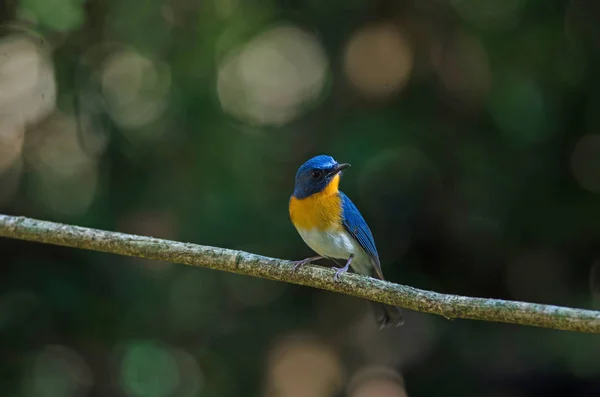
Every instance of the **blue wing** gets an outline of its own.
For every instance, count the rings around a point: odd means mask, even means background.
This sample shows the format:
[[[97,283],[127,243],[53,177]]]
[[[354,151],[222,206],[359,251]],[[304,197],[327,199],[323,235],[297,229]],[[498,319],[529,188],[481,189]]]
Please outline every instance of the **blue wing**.
[[[356,240],[371,259],[376,272],[379,278],[383,279],[378,253],[374,241],[372,233],[359,211],[353,203],[341,190],[339,193],[342,203],[342,223],[346,229]]]

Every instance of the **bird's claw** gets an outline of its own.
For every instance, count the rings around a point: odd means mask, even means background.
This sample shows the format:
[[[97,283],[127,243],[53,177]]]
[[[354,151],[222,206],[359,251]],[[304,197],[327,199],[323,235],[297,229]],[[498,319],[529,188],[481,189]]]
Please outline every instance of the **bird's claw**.
[[[321,257],[312,257],[308,258],[296,261],[292,261],[292,262],[294,265],[292,269],[292,272],[295,272],[302,267],[316,260],[321,259],[323,258]]]
[[[354,254],[352,254],[346,263],[344,267],[338,268],[339,267],[334,267],[332,268],[336,270],[336,272],[333,278],[334,282],[338,282],[340,281],[339,278],[340,274],[347,272],[351,264],[354,257]]]
[[[341,268],[335,267],[332,268],[335,270],[336,270],[336,272],[333,278],[334,282],[339,282],[340,280],[339,278],[341,274],[347,272],[348,268],[348,266],[345,266]]]
[[[296,272],[298,269],[307,264],[308,263],[304,260],[300,260],[298,261],[294,261],[292,262],[294,265],[292,269],[293,272]]]

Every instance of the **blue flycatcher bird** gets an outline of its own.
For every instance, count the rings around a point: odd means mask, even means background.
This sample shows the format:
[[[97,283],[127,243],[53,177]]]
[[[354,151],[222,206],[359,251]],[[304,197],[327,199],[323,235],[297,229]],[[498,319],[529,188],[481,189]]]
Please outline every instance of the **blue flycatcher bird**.
[[[384,279],[378,254],[371,231],[361,214],[351,200],[338,189],[342,170],[346,169],[350,164],[340,164],[328,155],[320,155],[310,159],[299,168],[296,175],[294,190],[289,203],[289,211],[292,222],[306,244],[319,255],[294,262],[294,270],[319,259],[342,260],[346,261],[345,266],[336,269],[334,280],[338,281],[340,275],[351,267],[357,273]],[[372,302],[375,306],[377,321],[382,328],[390,324],[402,325],[404,321],[399,307]]]

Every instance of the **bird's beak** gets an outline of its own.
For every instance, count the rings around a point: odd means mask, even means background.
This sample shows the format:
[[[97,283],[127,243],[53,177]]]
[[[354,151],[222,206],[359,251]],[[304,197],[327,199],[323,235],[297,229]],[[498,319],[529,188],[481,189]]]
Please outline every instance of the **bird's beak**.
[[[334,167],[330,173],[330,175],[334,175],[347,168],[351,166],[350,164],[346,163],[341,163],[343,164],[339,164],[335,167]]]

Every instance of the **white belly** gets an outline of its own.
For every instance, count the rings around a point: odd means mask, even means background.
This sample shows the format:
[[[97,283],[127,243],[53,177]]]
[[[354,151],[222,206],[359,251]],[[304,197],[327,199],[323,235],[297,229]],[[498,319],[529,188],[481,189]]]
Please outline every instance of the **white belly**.
[[[307,245],[318,254],[325,257],[343,260],[344,262],[339,264],[343,266],[352,253],[355,255],[351,265],[355,272],[363,274],[370,275],[372,267],[370,259],[358,242],[349,235],[345,230],[340,232],[326,232],[315,230],[302,230],[298,229],[299,234]]]

